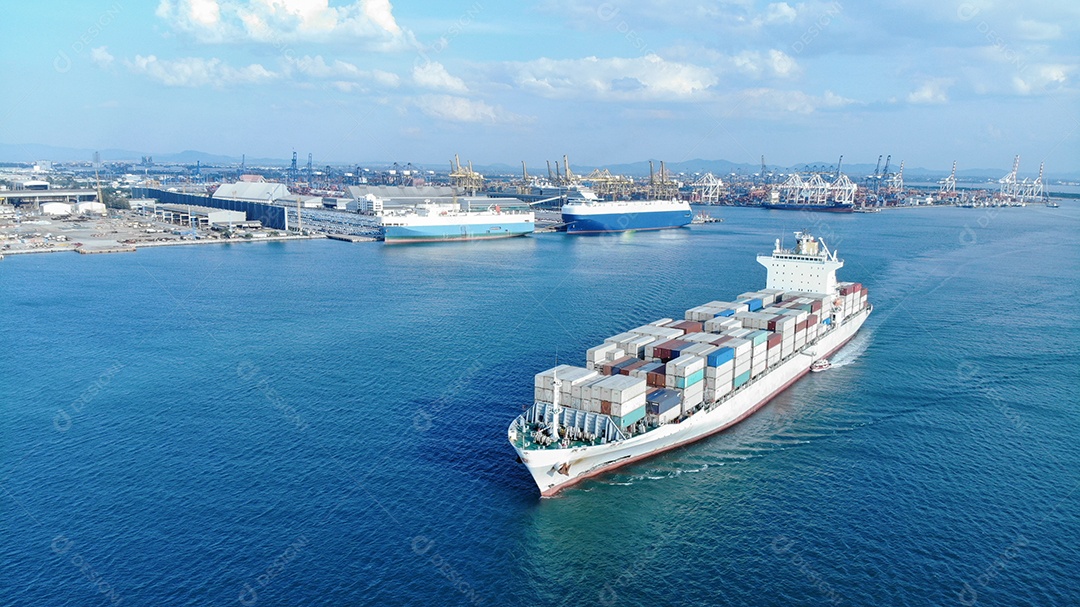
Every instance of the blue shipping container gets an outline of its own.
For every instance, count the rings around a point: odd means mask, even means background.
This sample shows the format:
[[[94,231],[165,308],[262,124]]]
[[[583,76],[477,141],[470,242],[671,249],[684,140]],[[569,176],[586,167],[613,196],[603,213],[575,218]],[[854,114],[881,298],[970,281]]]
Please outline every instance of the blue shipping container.
[[[731,309],[726,309],[716,314],[714,317],[730,317],[734,315],[735,311]]]
[[[687,377],[676,377],[676,388],[686,388],[694,385],[700,382],[704,377],[704,370],[700,370]]]
[[[707,355],[707,365],[710,367],[718,367],[726,362],[733,360],[734,356],[734,349],[727,347],[721,347],[721,348]]]
[[[611,419],[621,428],[625,428],[644,418],[646,411],[646,406],[642,406],[621,417],[615,416],[611,416]]]
[[[647,413],[654,415],[659,415],[681,406],[681,395],[674,390],[658,389],[649,393],[647,397]]]

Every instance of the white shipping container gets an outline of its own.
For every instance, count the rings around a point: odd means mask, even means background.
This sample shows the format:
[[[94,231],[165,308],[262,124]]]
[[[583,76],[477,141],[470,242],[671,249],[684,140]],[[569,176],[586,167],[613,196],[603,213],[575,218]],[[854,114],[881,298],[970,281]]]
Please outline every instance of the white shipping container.
[[[611,351],[606,354],[606,359],[608,362],[617,360],[626,356],[626,352],[620,348]],[[596,361],[599,363],[600,361]]]
[[[622,342],[635,337],[638,337],[638,335],[630,332],[625,332],[605,339],[605,343],[610,343],[618,345]]]
[[[719,377],[726,373],[731,373],[734,368],[734,360],[729,360],[716,367],[706,367],[706,377]]]
[[[674,407],[667,411],[656,416],[657,423],[662,424],[669,423],[679,418],[681,414],[681,407]]]
[[[679,339],[683,341],[687,341],[699,343],[706,343],[717,338],[715,334],[703,332],[699,332],[697,333],[690,333],[680,337]]]
[[[699,343],[683,349],[680,353],[684,355],[689,354],[698,356],[707,357],[708,354],[720,348],[709,343]]]
[[[552,389],[555,375],[557,373],[561,379],[571,374],[571,370],[586,371],[588,370],[572,366],[563,364],[538,373],[534,377],[534,387],[538,387],[546,389]]]
[[[593,395],[596,396],[596,389],[600,389],[600,399],[608,401],[622,403],[641,395],[645,395],[647,388],[646,381],[641,378],[619,375],[614,375],[603,379],[592,385]]]
[[[610,401],[610,415],[622,417],[634,411],[639,408],[646,406],[646,395],[644,393],[621,402]]]
[[[682,355],[668,362],[666,366],[666,371],[669,376],[674,375],[680,377],[688,377],[696,372],[704,370],[706,362],[704,358],[700,356],[691,354],[682,354]]]
[[[618,346],[610,343],[605,343],[587,350],[586,357],[587,361],[591,363],[601,362],[607,360],[608,353],[618,350]]]
[[[643,359],[646,355],[646,347],[650,344],[655,343],[656,339],[651,336],[647,336],[632,334],[628,334],[632,337],[619,342],[619,347],[632,356]]]

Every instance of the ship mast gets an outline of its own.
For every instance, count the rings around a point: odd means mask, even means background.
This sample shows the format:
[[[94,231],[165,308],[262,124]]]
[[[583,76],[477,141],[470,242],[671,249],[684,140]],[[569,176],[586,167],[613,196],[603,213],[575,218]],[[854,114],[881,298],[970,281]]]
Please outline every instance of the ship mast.
[[[552,439],[557,442],[559,439],[559,419],[562,409],[559,401],[560,393],[560,388],[562,383],[557,376],[557,371],[553,375],[552,419],[551,432]]]

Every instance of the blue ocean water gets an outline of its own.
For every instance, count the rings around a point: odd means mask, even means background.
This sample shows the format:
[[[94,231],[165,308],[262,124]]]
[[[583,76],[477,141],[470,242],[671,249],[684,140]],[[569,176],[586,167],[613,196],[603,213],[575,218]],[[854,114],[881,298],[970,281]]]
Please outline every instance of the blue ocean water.
[[[743,209],[715,210],[726,222],[679,230],[605,237],[546,235],[500,242],[391,247],[322,241],[184,247],[95,256],[61,254],[8,257],[0,270],[0,605],[717,605],[1080,605],[1080,408],[1080,327],[1075,304],[1080,298],[1079,208],[1055,209],[924,209],[840,217]],[[834,369],[805,378],[741,425],[701,442],[586,482],[543,501],[506,442],[506,427],[532,396],[532,375],[558,360],[581,364],[585,349],[626,328],[764,286],[765,273],[753,256],[771,250],[773,239],[809,226],[848,260],[840,279],[864,282],[877,309],[857,338],[834,359]]]

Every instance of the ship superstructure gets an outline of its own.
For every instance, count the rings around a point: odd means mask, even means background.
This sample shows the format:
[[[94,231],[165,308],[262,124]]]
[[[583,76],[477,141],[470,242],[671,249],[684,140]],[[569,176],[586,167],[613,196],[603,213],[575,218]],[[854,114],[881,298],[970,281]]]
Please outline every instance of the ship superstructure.
[[[830,356],[852,338],[872,311],[867,289],[858,283],[837,282],[835,273],[845,263],[810,233],[796,233],[796,248],[784,249],[778,239],[772,253],[757,258],[767,269],[766,289],[740,294],[733,302],[714,301],[686,310],[681,320],[663,319],[624,332],[587,351],[585,367],[561,365],[535,375],[534,404],[510,424],[507,437],[543,495],[548,496],[587,477],[696,441],[740,422],[808,372],[815,361]]]

